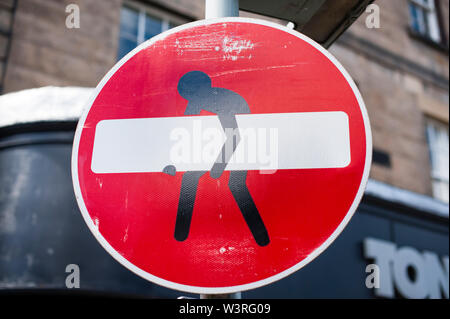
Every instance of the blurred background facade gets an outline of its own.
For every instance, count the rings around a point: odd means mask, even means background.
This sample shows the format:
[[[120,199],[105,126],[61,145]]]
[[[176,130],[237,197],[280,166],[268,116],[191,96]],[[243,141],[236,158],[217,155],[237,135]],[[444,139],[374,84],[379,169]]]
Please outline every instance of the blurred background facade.
[[[358,20],[333,43],[323,42],[353,77],[366,103],[372,127],[374,147],[371,179],[362,204],[348,227],[333,245],[312,263],[292,276],[272,285],[244,293],[243,297],[339,297],[370,298],[375,297],[448,298],[448,249],[449,155],[448,134],[449,112],[449,0],[378,0],[374,2],[380,9],[380,28],[369,28],[366,23],[370,12],[360,12]],[[36,102],[40,95],[25,90],[50,86],[61,87],[94,87],[116,62],[140,43],[168,29],[204,17],[204,0],[0,0],[0,94],[0,157],[0,288],[64,288],[65,266],[72,263],[81,265],[81,289],[128,294],[143,294],[156,297],[173,297],[181,294],[148,283],[125,270],[104,252],[87,230],[74,200],[70,178],[70,161],[71,143],[76,122],[76,111],[69,111],[74,105],[53,96],[52,103],[68,104],[66,115],[46,120],[42,114],[33,122],[20,121],[23,106],[14,114],[11,105]],[[392,272],[379,289],[368,289],[365,284],[366,266],[375,260],[378,265],[384,260],[388,265],[382,272]],[[80,28],[66,28],[67,5],[78,4],[80,11]],[[319,27],[312,27],[312,23],[295,27],[320,42]],[[81,90],[69,98],[85,101],[90,91]],[[301,10],[303,1],[290,1],[289,11]],[[272,17],[262,17],[281,24],[289,22]],[[402,253],[404,247],[410,247],[411,255]],[[242,11],[241,16],[257,16]],[[50,95],[57,91],[46,88]]]

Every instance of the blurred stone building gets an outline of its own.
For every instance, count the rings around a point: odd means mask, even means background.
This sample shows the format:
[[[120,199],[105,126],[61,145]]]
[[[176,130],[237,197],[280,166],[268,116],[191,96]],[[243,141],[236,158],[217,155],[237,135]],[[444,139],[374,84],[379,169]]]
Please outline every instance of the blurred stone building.
[[[356,82],[366,103],[372,127],[374,145],[373,164],[370,177],[391,192],[391,201],[400,205],[405,210],[415,210],[414,204],[419,201],[425,206],[430,202],[430,211],[439,211],[438,232],[448,240],[440,249],[440,254],[448,254],[449,149],[448,142],[449,102],[449,0],[375,0],[380,9],[380,27],[369,28],[366,23],[369,13],[364,13],[329,49],[344,66]],[[129,51],[147,39],[172,27],[204,17],[204,0],[0,0],[0,92],[4,94],[32,88],[47,86],[71,86],[94,87],[114,64]],[[66,28],[67,15],[66,7],[73,3],[80,5],[80,28]],[[427,207],[416,208],[427,216]],[[253,16],[249,13],[242,12],[243,16]],[[420,224],[421,220],[410,223]],[[275,20],[280,23],[288,22]]]
[[[449,101],[448,96],[449,63],[448,56],[448,25],[449,1],[420,0],[379,0],[375,3],[380,6],[380,28],[366,28],[367,14],[363,14],[355,24],[331,47],[331,51],[350,73],[359,87],[367,106],[372,126],[375,152],[371,177],[398,187],[435,197],[448,202],[448,156],[445,163],[445,134],[448,140]],[[0,0],[0,76],[0,89],[4,93],[51,85],[58,86],[78,86],[95,87],[108,70],[123,56],[141,42],[171,27],[204,17],[204,0],[144,1],[110,0],[104,1],[82,0],[24,0],[16,2],[12,0]],[[80,28],[68,29],[65,25],[67,14],[64,9],[71,3],[77,3],[80,8]]]

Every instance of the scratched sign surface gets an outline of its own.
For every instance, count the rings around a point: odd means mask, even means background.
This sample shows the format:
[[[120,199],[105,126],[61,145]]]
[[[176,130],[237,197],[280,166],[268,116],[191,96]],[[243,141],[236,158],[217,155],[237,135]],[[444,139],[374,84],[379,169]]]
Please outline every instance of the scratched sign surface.
[[[72,171],[75,193],[84,219],[98,241],[121,264],[146,279],[170,288],[197,293],[226,293],[259,287],[282,278],[301,268],[327,248],[348,223],[362,196],[370,168],[371,140],[369,123],[362,99],[349,75],[331,55],[307,37],[281,26],[259,20],[240,18],[226,18],[191,23],[168,31],[144,43],[121,60],[101,81],[86,108],[76,131],[72,161]]]

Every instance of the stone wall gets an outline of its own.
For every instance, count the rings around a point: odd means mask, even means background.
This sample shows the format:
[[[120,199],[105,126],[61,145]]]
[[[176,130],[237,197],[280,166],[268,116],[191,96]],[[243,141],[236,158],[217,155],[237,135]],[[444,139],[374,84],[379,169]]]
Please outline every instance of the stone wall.
[[[448,79],[449,75],[448,48],[433,46],[411,35],[409,28],[408,0],[376,0],[381,9],[381,29],[369,29],[364,25],[367,14],[363,14],[360,18],[330,49],[354,78],[360,89],[367,106],[372,126],[375,149],[386,153],[390,159],[390,167],[374,163],[371,173],[372,178],[406,189],[425,194],[431,195],[430,165],[424,125],[428,116],[448,124],[449,117]],[[120,9],[124,0],[19,0],[14,22],[12,44],[4,84],[4,93],[48,85],[67,86],[95,86],[116,61],[119,32]],[[204,0],[146,0],[141,2],[183,17],[187,20],[201,18],[204,14]],[[67,29],[65,25],[66,14],[65,9],[69,3],[79,4],[81,11],[81,29]],[[448,33],[449,0],[440,0],[447,45]],[[0,29],[8,17],[0,12]],[[5,43],[0,34],[0,57]],[[12,0],[0,0],[1,4]],[[0,69],[6,67],[0,63]]]
[[[0,0],[0,95],[3,90],[3,85],[5,72],[10,50],[10,46],[12,38],[11,34],[12,32],[12,25],[14,16],[15,8],[15,0]]]
[[[346,34],[333,45],[330,50],[346,68],[357,83],[367,106],[372,128],[374,148],[388,154],[391,161],[390,167],[374,163],[371,172],[371,177],[398,187],[429,195],[432,195],[429,156],[425,130],[427,117],[431,117],[448,124],[449,118],[449,101],[448,82],[449,70],[448,49],[436,47],[411,35],[409,31],[408,0],[378,0],[374,3],[380,6],[381,27],[377,29],[367,29],[365,22],[368,14],[363,14],[354,25],[350,27]],[[442,16],[448,17],[449,8],[448,1],[441,1]],[[444,30],[448,44],[448,21]]]
[[[8,63],[4,87],[4,93],[30,88],[49,85],[66,86],[95,86],[116,61],[120,14],[121,0],[109,0],[105,1],[93,0],[19,0],[14,23],[12,46]],[[66,6],[71,3],[78,4],[81,12],[80,29],[67,29],[65,23],[67,15],[65,11]]]

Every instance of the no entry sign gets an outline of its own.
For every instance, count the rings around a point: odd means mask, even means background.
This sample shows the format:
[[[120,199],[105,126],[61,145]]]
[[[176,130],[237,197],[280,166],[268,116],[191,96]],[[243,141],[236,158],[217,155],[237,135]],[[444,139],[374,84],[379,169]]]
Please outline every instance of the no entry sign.
[[[144,43],[121,60],[101,81],[79,122],[75,136],[72,160],[73,183],[78,203],[86,223],[99,242],[118,261],[136,274],[163,286],[196,293],[227,293],[259,287],[282,278],[301,268],[321,253],[339,235],[354,213],[361,198],[368,178],[372,148],[369,122],[363,101],[353,81],[336,59],[312,40],[285,27],[259,20],[239,18],[226,18],[194,22],[168,31]]]

